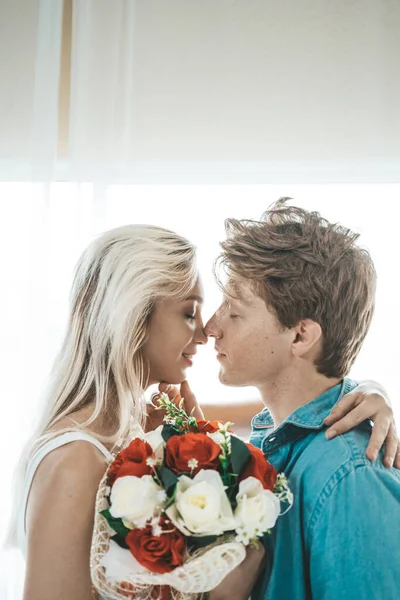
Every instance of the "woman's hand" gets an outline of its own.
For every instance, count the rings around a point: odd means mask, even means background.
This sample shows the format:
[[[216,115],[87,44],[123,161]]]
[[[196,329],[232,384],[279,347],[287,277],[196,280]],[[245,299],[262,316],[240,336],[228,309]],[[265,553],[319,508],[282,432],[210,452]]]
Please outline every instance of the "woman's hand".
[[[220,585],[209,593],[209,600],[247,600],[250,596],[252,589],[265,566],[265,550],[260,542],[256,548],[248,547],[246,551],[246,557],[241,564],[237,567],[222,581]]]
[[[186,413],[195,417],[197,420],[205,418],[202,410],[189,386],[188,382],[185,380],[180,386],[179,388],[165,382],[161,382],[158,387],[160,393],[166,393],[171,401],[178,405],[182,398],[184,398],[184,402],[183,407]],[[152,404],[147,404],[147,413],[146,432],[153,430],[163,423],[165,412],[164,410],[156,410],[158,403],[157,401],[158,395],[154,395],[152,398]]]
[[[400,445],[396,430],[392,407],[387,393],[382,386],[373,381],[364,381],[351,392],[347,394],[336,404],[331,413],[325,420],[325,424],[329,427],[326,433],[326,438],[331,439],[340,434],[350,430],[368,418],[372,420],[374,424],[372,429],[371,438],[366,453],[369,460],[376,460],[381,447],[385,443],[384,465],[388,468],[394,466],[400,470]]]

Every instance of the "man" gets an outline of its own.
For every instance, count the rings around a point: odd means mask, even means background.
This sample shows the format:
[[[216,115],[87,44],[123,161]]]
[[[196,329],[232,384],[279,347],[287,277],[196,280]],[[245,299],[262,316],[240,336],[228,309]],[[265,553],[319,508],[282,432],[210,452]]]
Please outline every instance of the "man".
[[[227,220],[227,241],[222,243],[221,262],[228,275],[223,304],[206,325],[206,334],[215,338],[222,383],[235,386],[257,386],[266,407],[252,422],[251,442],[261,448],[278,471],[287,474],[294,497],[294,504],[265,539],[267,566],[251,596],[256,600],[365,599],[394,600],[400,598],[400,472],[384,467],[381,461],[369,461],[365,454],[371,427],[367,422],[329,442],[325,436],[325,419],[337,401],[357,384],[346,377],[359,351],[370,324],[374,307],[376,275],[370,255],[356,245],[357,235],[343,227],[329,223],[318,214],[288,206],[281,199],[267,211],[260,222]]]

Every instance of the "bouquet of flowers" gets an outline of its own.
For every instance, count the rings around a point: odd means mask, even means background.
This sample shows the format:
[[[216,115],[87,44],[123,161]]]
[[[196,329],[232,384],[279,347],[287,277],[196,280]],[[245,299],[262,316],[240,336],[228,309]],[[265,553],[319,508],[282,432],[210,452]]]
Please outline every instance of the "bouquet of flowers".
[[[163,394],[159,406],[166,411],[165,424],[146,434],[141,432],[116,457],[107,470],[97,492],[95,524],[91,553],[91,573],[94,586],[105,598],[120,599],[193,598],[216,587],[245,557],[247,544],[253,544],[274,526],[281,510],[282,500],[291,508],[292,496],[284,475],[277,472],[260,450],[231,433],[229,423],[201,421],[187,415],[183,409],[183,401],[177,406]]]

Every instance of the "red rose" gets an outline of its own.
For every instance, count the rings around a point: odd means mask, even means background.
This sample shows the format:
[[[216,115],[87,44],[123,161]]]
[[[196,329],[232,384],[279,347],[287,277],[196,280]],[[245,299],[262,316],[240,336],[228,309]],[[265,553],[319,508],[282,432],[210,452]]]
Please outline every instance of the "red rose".
[[[154,453],[152,447],[146,442],[139,438],[135,438],[130,443],[130,444],[119,453],[109,468],[108,481],[109,485],[112,485],[117,478],[125,476],[135,476],[140,477],[152,473],[152,468],[146,462],[149,457],[153,457]]]
[[[252,476],[260,480],[264,488],[273,491],[278,473],[274,467],[268,462],[262,451],[251,444],[246,444],[251,453],[251,459],[245,470],[239,478],[239,482],[251,476]]]
[[[132,554],[140,564],[155,573],[164,573],[169,572],[182,565],[186,550],[184,537],[180,531],[164,519],[160,519],[160,526],[164,533],[158,536],[153,535],[152,525],[141,529],[136,528],[130,531],[126,538],[126,542]]]
[[[210,437],[202,433],[188,433],[180,436],[176,435],[169,438],[166,444],[166,464],[174,473],[185,472],[190,472],[194,475],[198,473],[201,469],[217,469],[220,463],[219,458],[221,451],[220,446],[213,441]],[[188,463],[192,459],[197,460],[197,466],[191,469]]]
[[[190,431],[194,432],[211,433],[215,433],[219,428],[219,422],[215,421],[197,420],[197,427],[193,426],[190,426]]]

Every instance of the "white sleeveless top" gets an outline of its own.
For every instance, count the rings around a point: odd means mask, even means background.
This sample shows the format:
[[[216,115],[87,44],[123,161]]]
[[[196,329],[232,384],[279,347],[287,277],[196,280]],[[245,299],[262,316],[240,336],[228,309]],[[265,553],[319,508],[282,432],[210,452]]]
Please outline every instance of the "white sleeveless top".
[[[55,449],[75,441],[86,441],[97,447],[110,463],[113,459],[113,455],[95,438],[87,433],[76,431],[72,431],[60,435],[50,440],[41,446],[35,454],[31,457],[26,474],[23,493],[23,499],[20,512],[18,524],[18,544],[25,558],[26,555],[26,513],[27,503],[34,475],[39,465],[46,455]]]

